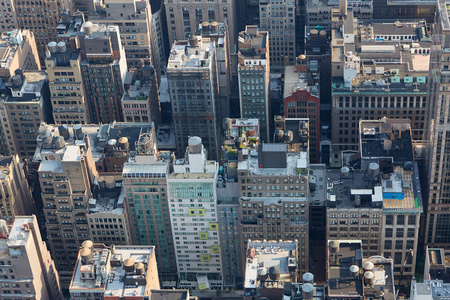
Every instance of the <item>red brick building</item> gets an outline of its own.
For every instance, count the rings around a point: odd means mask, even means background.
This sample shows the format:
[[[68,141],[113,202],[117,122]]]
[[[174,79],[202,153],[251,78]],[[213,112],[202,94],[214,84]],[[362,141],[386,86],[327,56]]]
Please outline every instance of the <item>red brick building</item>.
[[[313,95],[319,92],[312,89],[316,86],[308,86],[308,78],[309,74],[297,66],[293,66],[291,67],[286,67],[285,76],[285,83],[284,98],[283,102],[284,106],[284,114],[285,118],[309,118],[309,145],[310,149],[309,154],[311,162],[315,163],[320,161],[320,97]]]

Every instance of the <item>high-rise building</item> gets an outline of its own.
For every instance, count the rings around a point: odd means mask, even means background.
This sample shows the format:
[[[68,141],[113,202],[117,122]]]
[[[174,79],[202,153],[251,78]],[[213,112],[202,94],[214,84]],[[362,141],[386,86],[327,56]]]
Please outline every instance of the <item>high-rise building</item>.
[[[239,33],[238,42],[239,47],[238,58],[239,97],[240,99],[240,110],[241,118],[258,118],[260,123],[260,130],[261,139],[266,142],[270,142],[270,131],[269,126],[270,118],[269,86],[270,82],[269,35],[267,31],[259,31],[257,25],[247,25],[246,30]]]
[[[89,201],[92,197],[92,185],[98,174],[96,170],[90,140],[85,128],[75,124],[74,135],[70,134],[68,130],[49,130],[45,127],[39,132],[38,141],[34,162],[41,162],[38,171],[42,194],[42,198],[49,245],[59,273],[62,287],[67,289],[76,261],[78,248],[85,239],[90,236],[88,221]]]
[[[46,54],[45,65],[48,76],[49,85],[51,97],[53,117],[55,124],[89,124],[90,120],[85,95],[83,81],[83,77],[81,73],[81,54],[79,50],[69,48],[63,40],[58,43],[51,41],[48,45]]]
[[[18,68],[6,88],[7,93],[4,97],[0,104],[1,123],[3,128],[5,141],[8,147],[8,153],[13,154],[18,154],[21,159],[29,159],[33,157],[36,147],[36,133],[38,132],[41,122],[52,122],[50,98],[47,75],[44,71],[32,71],[24,72]]]
[[[168,202],[167,179],[169,172],[169,159],[161,157],[157,152],[155,134],[154,130],[148,133],[141,134],[137,143],[137,154],[126,163],[125,163],[122,175],[126,201],[125,201],[127,213],[130,221],[131,237],[133,244],[139,245],[155,245],[157,254],[156,257],[160,275],[163,286],[166,279],[177,272],[171,224],[169,214],[170,207]]]
[[[98,13],[85,15],[88,20],[95,24],[117,25],[119,28],[121,41],[125,50],[126,60],[129,67],[137,67],[143,61],[148,64],[152,64],[152,45],[151,40],[152,14],[150,5],[150,1],[124,0],[105,0],[102,6],[102,10]]]
[[[450,247],[450,214],[448,210],[449,206],[450,195],[448,192],[450,189],[450,178],[448,172],[449,168],[446,162],[450,154],[447,150],[450,144],[450,124],[447,117],[450,100],[445,91],[450,87],[450,80],[447,81],[450,64],[446,63],[450,60],[450,31],[448,1],[439,1],[435,18],[435,25],[433,29],[428,90],[429,99],[427,105],[426,128],[424,132],[424,139],[428,145],[427,155],[428,189],[427,223],[425,234],[425,244],[434,247]]]
[[[222,120],[220,102],[218,94],[218,80],[216,58],[216,48],[215,43],[208,38],[203,38],[195,37],[187,41],[180,41],[173,44],[167,67],[167,78],[168,78],[172,109],[172,117],[175,129],[176,139],[177,154],[183,157],[187,144],[187,137],[196,135],[201,138],[208,153],[208,158],[216,159],[218,156],[219,148],[221,144],[221,134],[220,125]]]
[[[14,28],[28,29],[34,32],[41,64],[44,65],[46,47],[49,42],[57,40],[58,33],[57,30],[59,20],[62,15],[72,11],[74,2],[67,0],[60,0],[48,2],[30,2],[14,0],[14,8],[12,8],[17,17],[17,26]]]
[[[155,250],[155,246],[114,246],[108,247],[103,244],[94,243],[89,240],[84,241],[76,259],[72,277],[69,289],[71,299],[103,299],[107,300],[120,299],[133,299],[140,300],[149,299],[153,289],[159,290],[160,286],[159,282]]]
[[[430,64],[430,38],[427,33],[426,25],[424,21],[393,22],[389,23],[375,21],[358,26],[356,20],[350,12],[347,16],[342,16],[341,24],[332,31],[332,46],[331,62],[332,74],[331,131],[333,152],[332,157],[332,165],[335,157],[339,159],[342,150],[358,150],[358,123],[360,119],[379,118],[385,117],[392,118],[407,118],[411,120],[411,131],[413,140],[421,140],[424,132],[425,116],[427,101],[427,77]]]
[[[124,80],[125,90],[121,100],[122,110],[124,115],[123,117],[125,122],[153,122],[156,127],[161,123],[161,113],[158,89],[156,78],[156,74],[153,67],[150,65],[145,65],[132,72],[128,72]]]
[[[374,0],[333,0],[329,1],[313,0],[307,0],[305,5],[306,9],[306,25],[311,28],[310,35],[315,39],[319,39],[318,35],[326,36],[326,32],[333,28],[332,22],[334,18],[338,18],[340,14],[346,12],[349,7],[352,15],[360,20],[372,20],[374,12],[373,4]]]
[[[320,162],[320,132],[321,128],[320,117],[320,105],[319,90],[313,77],[319,78],[316,73],[310,72],[307,65],[298,65],[296,66],[286,66],[285,70],[284,89],[284,97],[283,101],[285,122],[289,119],[305,118],[309,119],[308,125],[309,129],[309,157],[311,162],[316,163]],[[277,121],[275,117],[275,130],[280,129],[276,127]],[[293,132],[297,132],[297,128]]]
[[[89,110],[90,119],[91,123],[110,123],[114,121],[121,121],[123,118],[121,100],[124,90],[123,84],[127,69],[127,65],[124,48],[122,45],[119,27],[115,25],[92,24],[91,22],[85,22],[82,27],[82,31],[79,37],[80,41],[81,59],[81,69],[83,80],[86,100]]]
[[[360,120],[360,153],[349,152],[344,154],[342,168],[338,170],[328,170],[327,175],[327,229],[327,239],[361,240],[364,252],[369,256],[380,255],[393,258],[395,275],[400,275],[403,267],[403,276],[408,277],[414,276],[416,264],[416,259],[410,255],[417,252],[419,234],[420,216],[423,211],[421,190],[418,167],[414,160],[414,155],[411,136],[410,121],[405,119],[382,119],[377,121],[365,120]]]
[[[431,248],[427,246],[425,248],[425,261],[423,279],[426,280],[441,280],[445,283],[450,283],[450,249],[438,248]]]
[[[306,151],[290,152],[287,144],[271,144],[259,144],[257,149],[249,149],[245,148],[239,149],[238,157],[243,157],[238,162],[237,168],[240,196],[240,203],[239,214],[241,222],[241,248],[245,250],[248,239],[285,240],[299,240],[299,250],[297,254],[299,272],[306,272],[309,268],[309,235],[308,230],[309,206],[308,199],[309,195],[308,180],[308,159]]]
[[[165,74],[165,72],[167,65],[167,58],[170,47],[167,31],[166,17],[164,5],[164,1],[150,1],[152,16],[151,32],[152,52],[152,61],[157,73],[159,83],[160,77]]]
[[[12,226],[8,228],[4,220],[0,220],[0,268],[2,275],[2,284],[0,288],[0,299],[39,299],[62,300],[63,296],[60,288],[58,274],[53,261],[44,241],[42,240],[36,216],[17,216]]]
[[[296,1],[291,0],[275,1],[262,0],[259,4],[260,29],[268,33],[267,37],[271,53],[270,58],[271,72],[279,71],[283,74],[285,65],[295,65],[296,47],[295,41],[296,35],[296,28],[295,24],[296,16]]]
[[[16,6],[15,8],[14,1],[12,0],[7,0],[3,2],[3,12],[0,18],[1,29],[3,31],[1,32],[5,32],[19,28],[18,24]]]
[[[435,13],[437,9],[436,1],[430,0],[426,0],[415,2],[407,2],[399,0],[373,0],[373,19],[394,19],[398,20],[411,19],[424,18],[427,22],[431,23],[434,21]]]
[[[198,26],[204,22],[210,22],[213,27],[218,25],[218,23],[225,23],[228,25],[231,44],[234,45],[235,43],[237,29],[236,18],[236,0],[212,0],[208,2],[179,0],[165,0],[164,3],[165,7],[169,42],[172,45],[174,41],[187,39],[192,35],[194,35]]]
[[[0,41],[1,56],[0,67],[0,77],[4,83],[13,76],[15,70],[20,69],[27,71],[36,71],[41,69],[36,43],[35,34],[30,30],[13,29],[10,32],[4,31],[1,36]]]
[[[167,179],[172,229],[180,288],[197,287],[201,290],[222,287],[222,271],[221,248],[219,236],[219,217],[217,207],[217,196],[216,187],[218,178],[219,166],[216,161],[207,160],[205,148],[200,137],[190,137],[184,158],[176,160],[173,165],[173,171]]]
[[[218,208],[220,216],[219,235],[221,240],[222,268],[225,288],[229,287],[233,288],[235,284],[243,282],[244,278],[245,269],[242,263],[242,258],[245,252],[241,247],[241,223],[239,215],[239,206],[240,184],[238,183],[237,162],[239,158],[237,149],[240,147],[241,140],[243,145],[253,147],[260,142],[259,133],[259,119],[234,119],[224,118],[223,123],[225,140],[222,149],[222,166],[219,170],[217,186]]]
[[[33,200],[27,180],[25,176],[24,171],[21,167],[19,158],[17,154],[10,156],[0,156],[0,169],[1,173],[0,180],[1,185],[0,190],[1,195],[0,206],[0,219],[6,220],[10,224],[13,222],[16,216],[33,214],[35,209]]]
[[[125,196],[121,181],[117,181],[113,176],[99,176],[96,184],[93,189],[93,197],[89,201],[89,207],[87,219],[90,230],[90,238],[95,242],[109,245],[113,244],[118,245],[131,245],[131,237],[128,214],[125,209]]]
[[[414,278],[411,283],[410,299],[413,300],[423,299],[424,300],[441,300],[445,299],[448,295],[448,291],[450,288],[450,284],[446,283],[441,280],[426,280],[422,283],[418,283]]]
[[[230,42],[229,38],[228,27],[226,23],[218,23],[217,26],[213,26],[208,22],[205,21],[197,27],[196,34],[210,39],[210,40],[215,42],[216,48],[217,71],[218,75],[219,94],[222,112],[222,116],[226,117],[230,116],[230,106],[231,82],[231,71],[230,48]]]

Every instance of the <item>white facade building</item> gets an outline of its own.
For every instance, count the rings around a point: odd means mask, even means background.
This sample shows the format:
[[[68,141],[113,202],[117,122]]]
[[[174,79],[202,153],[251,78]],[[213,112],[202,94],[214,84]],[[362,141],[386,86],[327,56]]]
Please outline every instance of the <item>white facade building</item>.
[[[173,173],[167,176],[170,208],[170,213],[176,258],[181,288],[197,288],[201,290],[212,288],[220,288],[222,284],[222,269],[219,234],[216,185],[219,166],[217,162],[206,160],[207,154],[199,137],[190,137],[185,158],[175,160]]]

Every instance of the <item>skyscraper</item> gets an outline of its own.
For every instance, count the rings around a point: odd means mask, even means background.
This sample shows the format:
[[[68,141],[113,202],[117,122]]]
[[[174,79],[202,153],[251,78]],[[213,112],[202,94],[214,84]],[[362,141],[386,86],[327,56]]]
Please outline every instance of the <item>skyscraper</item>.
[[[137,142],[137,154],[126,163],[125,163],[122,175],[126,199],[125,203],[130,222],[131,233],[131,239],[134,245],[155,245],[156,257],[161,278],[164,280],[166,275],[172,275],[176,273],[177,269],[173,245],[173,240],[169,212],[170,208],[168,203],[167,188],[167,177],[169,173],[169,160],[157,155],[155,133],[154,128],[150,132],[141,134]]]
[[[86,133],[87,128],[76,127],[72,137],[67,129],[58,131],[44,124],[39,132],[38,141],[34,162],[41,162],[38,171],[42,194],[42,199],[44,207],[45,220],[50,248],[58,270],[60,274],[61,284],[64,288],[68,286],[76,261],[78,249],[84,239],[89,238],[89,228],[87,217],[89,201],[92,197],[91,187],[98,174],[95,168],[89,137]],[[92,128],[96,134],[98,127]]]
[[[270,106],[269,99],[270,68],[269,51],[269,34],[265,31],[259,31],[257,25],[247,25],[246,30],[239,33],[238,42],[239,47],[238,58],[239,97],[240,99],[240,112],[242,118],[258,118],[261,126],[261,139],[266,142],[270,142],[270,136],[269,123],[270,119],[269,106]]]
[[[52,106],[52,113],[55,124],[86,124],[90,123],[89,112],[87,106],[84,89],[83,78],[81,72],[81,54],[79,50],[69,48],[63,40],[58,43],[54,42],[50,42],[48,46],[48,51],[46,54],[45,64],[48,77]]]
[[[21,167],[21,163],[17,154],[10,156],[0,156],[0,171],[2,175],[0,177],[0,192],[1,196],[0,203],[0,219],[6,220],[11,225],[17,215],[28,215],[34,213],[34,202],[23,170]]]
[[[4,220],[0,220],[0,261],[2,277],[1,281],[0,294],[0,299],[39,299],[62,300],[63,296],[60,288],[58,276],[54,263],[46,246],[42,239],[36,217],[33,215],[16,217],[12,227],[8,228]]]
[[[294,65],[296,52],[295,45],[295,27],[296,1],[290,0],[278,0],[276,1],[262,0],[259,5],[260,13],[260,30],[268,32],[268,36],[271,54],[270,58],[270,62],[272,69],[284,73],[284,65]]]
[[[427,112],[426,127],[424,133],[424,138],[428,143],[427,159],[428,181],[428,196],[427,223],[425,235],[425,244],[435,247],[450,247],[450,212],[448,211],[450,204],[450,167],[447,162],[450,158],[450,121],[449,117],[450,97],[447,92],[450,88],[450,28],[449,19],[450,13],[449,9],[450,1],[438,1],[437,10],[435,17],[434,30],[432,36],[432,41],[429,76],[428,92],[429,98],[426,111]]]
[[[84,22],[82,29],[83,34],[79,37],[82,60],[81,68],[86,96],[90,117],[91,123],[110,123],[114,121],[122,121],[123,117],[122,112],[121,99],[124,91],[123,82],[127,70],[127,66],[124,48],[121,42],[119,27],[115,25],[99,25],[88,22]]]
[[[183,40],[187,39],[194,34],[199,25],[205,22],[210,22],[212,26],[217,26],[218,22],[223,23],[227,23],[229,27],[230,40],[233,45],[235,44],[236,33],[237,29],[236,18],[236,0],[210,0],[206,1],[170,0],[164,0],[165,7],[169,39],[170,44],[178,40]]]
[[[152,16],[151,9],[149,1],[123,0],[105,0],[100,13],[86,15],[88,20],[95,24],[117,25],[119,28],[128,66],[137,67],[141,60],[147,63],[152,63],[152,58],[151,32]]]
[[[215,43],[208,38],[203,38],[195,37],[187,41],[180,41],[173,44],[167,67],[167,75],[172,105],[172,115],[176,136],[176,146],[178,155],[183,156],[187,145],[187,140],[188,136],[198,135],[202,139],[203,143],[208,153],[208,158],[214,159],[218,158],[218,153],[221,142],[221,132],[220,128],[221,120],[221,108],[218,93],[218,80],[216,58],[216,50]]]
[[[36,134],[39,128],[41,122],[52,122],[50,99],[48,85],[47,74],[43,71],[33,71],[24,72],[18,68],[7,87],[7,93],[0,103],[1,124],[4,129],[4,137],[8,146],[8,150],[10,154],[18,154],[23,159],[29,159],[33,157],[36,146]]]
[[[175,243],[175,252],[181,288],[197,287],[201,290],[222,286],[222,269],[219,233],[219,219],[217,207],[217,196],[216,187],[218,176],[219,166],[217,162],[207,160],[205,148],[200,137],[190,137],[185,157],[174,162],[173,171],[167,178],[173,238]]]
[[[57,32],[58,23],[60,18],[63,13],[71,12],[73,9],[73,2],[69,0],[46,1],[42,2],[38,1],[22,1],[14,0],[13,5],[12,12],[14,12],[17,17],[17,24],[15,28],[28,29],[33,31],[35,35],[38,51],[42,65],[44,65],[46,46],[50,41],[56,41],[58,33]]]

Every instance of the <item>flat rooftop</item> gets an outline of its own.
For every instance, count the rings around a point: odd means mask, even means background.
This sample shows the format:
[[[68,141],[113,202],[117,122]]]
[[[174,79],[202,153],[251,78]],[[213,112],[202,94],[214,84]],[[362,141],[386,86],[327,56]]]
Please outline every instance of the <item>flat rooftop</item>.
[[[189,300],[189,291],[187,290],[152,290],[150,299],[153,300]]]
[[[308,84],[308,76],[307,72],[298,69],[297,66],[287,66],[285,67],[284,92],[284,98],[290,96],[298,90],[307,90]]]
[[[429,273],[427,277],[433,280],[441,280],[445,283],[450,283],[450,250],[442,248],[427,248],[428,253]],[[427,270],[424,271],[427,272]]]
[[[257,286],[258,278],[258,272],[265,270],[269,275],[269,269],[272,267],[279,267],[280,275],[279,281],[286,282],[291,282],[289,267],[296,269],[297,262],[296,260],[297,242],[293,241],[286,241],[282,242],[272,241],[264,242],[266,241],[251,241],[248,245],[246,259],[246,263],[244,285],[244,289],[251,289],[260,288]],[[266,281],[271,280],[269,276]],[[279,288],[283,286],[275,286]]]
[[[70,67],[70,65],[71,61],[79,59],[80,53],[78,50],[73,50],[69,47],[67,47],[66,51],[62,53],[61,52],[51,53],[50,52],[50,57],[47,57],[46,60],[52,60],[55,62],[55,66],[56,68],[60,67],[64,68],[65,67]]]
[[[397,22],[373,21],[367,22],[355,28],[348,23],[348,31],[352,33],[356,31],[355,42],[344,42],[343,33],[338,29],[332,29],[332,63],[344,63],[347,54],[351,52],[360,59],[360,70],[353,81],[352,90],[344,85],[344,79],[339,76],[332,77],[332,88],[334,94],[357,93],[391,93],[404,92],[416,94],[426,93],[430,56],[431,40],[427,32],[426,23],[422,20]],[[394,40],[397,36],[402,36],[402,39]]]
[[[310,204],[317,205],[323,205],[325,201],[327,192],[327,170],[325,164],[309,164],[309,179],[310,191],[309,195],[310,200]],[[310,188],[314,185],[314,189]]]
[[[412,169],[401,167],[403,166],[394,166],[392,173],[382,175],[376,179],[370,174],[368,170],[361,170],[355,169],[347,175],[343,175],[340,170],[327,170],[327,206],[330,208],[373,208],[385,211],[398,212],[406,212],[419,213],[423,211],[422,197],[420,187],[419,174],[417,164],[414,164]],[[357,195],[360,197],[357,201]]]
[[[33,223],[34,218],[31,216],[16,216],[13,225],[9,229],[8,238],[0,237],[0,258],[10,257],[12,255],[16,255],[20,254],[19,250],[14,248],[25,246],[27,240],[30,233],[29,230],[24,230],[24,225],[28,226],[29,223]]]
[[[359,240],[338,240],[339,246],[337,253],[330,253],[327,262],[327,269],[328,295],[331,299],[334,296],[342,298],[346,296],[353,297],[363,296],[363,289],[362,280],[355,279],[351,276],[350,269],[351,265],[355,265],[362,269],[362,259],[363,255],[361,246],[362,242]]]
[[[383,119],[380,121],[360,121],[360,146],[362,158],[388,157],[392,157],[394,163],[414,162],[414,158],[412,142],[410,120],[408,119]]]
[[[168,162],[156,162],[152,164],[125,163],[124,165],[122,174],[124,178],[165,178],[168,172]]]
[[[372,285],[364,285],[364,295],[366,299],[371,297],[374,299],[380,295],[383,295],[383,300],[395,300],[396,298],[395,294],[396,292],[394,284],[393,265],[393,259],[388,259],[381,256],[374,256],[363,259],[363,266],[368,263],[372,263],[374,267],[372,272],[374,275],[374,279]]]
[[[135,145],[138,140],[140,135],[146,133],[151,133],[153,123],[115,122],[111,124],[99,125],[82,125],[81,128],[82,135],[87,135],[91,149],[94,162],[99,162],[105,157],[113,156],[115,152],[113,153],[105,151],[108,141],[112,140],[116,142],[122,137],[126,137],[128,140],[129,152],[134,153],[136,149]],[[67,126],[69,137],[64,139],[65,147],[59,149],[55,148],[54,144],[45,145],[44,140],[48,137],[54,138],[60,136],[60,126],[46,124],[42,124],[39,129],[37,140],[37,147],[33,159],[34,162],[41,162],[40,170],[52,170],[52,165],[57,165],[59,161],[69,161],[81,157],[76,154],[75,148],[84,148],[86,145],[84,139],[76,139],[74,133],[73,126]],[[44,160],[43,156],[49,155],[57,156],[61,159],[49,160]]]
[[[107,188],[94,189],[94,198],[89,198],[89,214],[102,213],[107,212],[112,214],[123,215],[124,213],[124,208],[125,192],[122,186],[118,186],[111,189]]]
[[[248,159],[238,162],[238,171],[248,171],[250,175],[271,176],[283,176],[298,175],[297,168],[298,164],[306,160],[307,164],[307,152],[295,153],[287,153],[287,168],[260,168],[258,161],[258,151],[255,149],[246,149],[248,154]],[[286,144],[272,144],[275,145],[286,146]],[[270,147],[269,145],[264,147]]]
[[[5,102],[10,103],[36,102],[40,102],[43,92],[44,85],[47,80],[47,73],[44,71],[25,71],[24,73],[25,79],[21,87],[19,88],[11,86],[12,87],[8,88],[7,87],[8,95],[6,99]],[[17,91],[16,90],[24,89],[20,97],[13,97],[11,90]]]
[[[180,41],[174,43],[171,49],[167,67],[168,71],[175,69],[191,69],[206,68],[210,68],[210,62],[212,58],[214,51],[214,42],[207,38],[196,37],[196,45],[192,45],[187,41]]]
[[[106,296],[128,297],[135,296],[144,296],[146,291],[146,283],[145,276],[149,270],[148,265],[149,260],[154,251],[154,246],[115,246],[115,254],[111,254],[111,249],[106,247],[99,247],[95,245],[95,249],[91,263],[83,264],[79,253],[76,265],[69,288],[71,292],[82,292],[87,289],[94,289],[102,293]],[[132,258],[135,264],[144,263],[144,274],[139,275],[134,271],[128,274],[125,270],[123,262],[128,258]],[[89,274],[93,276],[82,276],[82,273]],[[102,276],[102,271],[105,276],[107,277]]]

